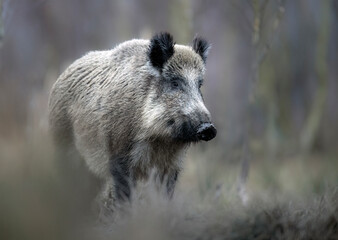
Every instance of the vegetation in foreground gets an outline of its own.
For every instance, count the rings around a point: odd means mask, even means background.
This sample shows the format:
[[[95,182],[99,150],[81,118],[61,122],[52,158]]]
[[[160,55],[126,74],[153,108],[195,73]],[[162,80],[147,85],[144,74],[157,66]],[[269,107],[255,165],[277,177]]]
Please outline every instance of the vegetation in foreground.
[[[186,167],[173,200],[169,201],[155,191],[151,182],[138,187],[131,203],[123,207],[113,215],[101,216],[99,220],[93,216],[93,207],[91,195],[87,189],[88,183],[75,171],[71,182],[65,181],[58,171],[52,154],[53,150],[48,141],[42,141],[38,138],[28,143],[1,143],[0,206],[0,239],[7,239],[209,239],[338,239],[338,195],[336,165],[335,161],[322,160],[320,165],[312,166],[310,161],[292,160],[283,164],[279,161],[274,164],[254,162],[248,182],[249,201],[244,206],[238,196],[236,188],[237,168],[230,163],[211,162],[205,159],[194,147],[188,155]]]

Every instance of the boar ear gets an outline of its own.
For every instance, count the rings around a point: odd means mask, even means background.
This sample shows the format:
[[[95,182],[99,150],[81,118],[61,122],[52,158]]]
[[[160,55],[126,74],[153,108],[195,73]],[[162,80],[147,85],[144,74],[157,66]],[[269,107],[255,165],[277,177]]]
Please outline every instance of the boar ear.
[[[153,36],[151,40],[150,39],[150,44],[148,52],[148,56],[152,65],[158,69],[162,69],[163,66],[174,53],[174,47],[175,43],[173,41],[173,37],[168,33],[160,33],[154,36]]]
[[[209,51],[211,47],[209,43],[204,39],[199,37],[195,37],[193,40],[193,47],[194,51],[200,55],[204,63],[206,62],[207,56]]]

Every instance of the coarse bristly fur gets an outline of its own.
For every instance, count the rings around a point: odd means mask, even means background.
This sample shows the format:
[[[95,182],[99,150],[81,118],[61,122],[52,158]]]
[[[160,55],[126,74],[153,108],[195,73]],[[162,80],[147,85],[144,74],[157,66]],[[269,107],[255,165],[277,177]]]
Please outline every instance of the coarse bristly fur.
[[[106,182],[102,195],[103,199],[113,199],[124,200],[130,198],[131,192],[131,186],[140,180],[146,180],[149,176],[149,170],[155,168],[159,177],[167,187],[169,197],[173,194],[175,183],[181,168],[182,158],[189,144],[201,140],[209,140],[215,137],[216,130],[211,123],[210,114],[205,106],[200,89],[203,82],[205,70],[205,62],[209,47],[208,43],[200,38],[195,38],[192,47],[175,44],[171,35],[167,33],[156,34],[151,40],[131,40],[123,43],[111,50],[90,52],[70,65],[54,84],[49,98],[49,118],[50,128],[57,143],[65,149],[75,147],[85,161],[90,171]]]

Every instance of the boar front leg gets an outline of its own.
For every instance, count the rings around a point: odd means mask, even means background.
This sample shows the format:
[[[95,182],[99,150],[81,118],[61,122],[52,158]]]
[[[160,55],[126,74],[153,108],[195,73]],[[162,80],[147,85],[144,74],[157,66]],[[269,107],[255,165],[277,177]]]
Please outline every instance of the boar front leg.
[[[124,157],[112,157],[111,162],[110,171],[113,178],[114,184],[113,192],[114,196],[114,197],[118,202],[122,202],[126,200],[130,200],[131,194],[131,188],[130,186],[131,182],[128,158]]]

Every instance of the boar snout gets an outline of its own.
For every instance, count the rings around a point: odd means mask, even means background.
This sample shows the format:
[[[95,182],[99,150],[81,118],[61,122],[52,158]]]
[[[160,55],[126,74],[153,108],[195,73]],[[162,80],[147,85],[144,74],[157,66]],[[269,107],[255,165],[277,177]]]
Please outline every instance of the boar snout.
[[[204,123],[200,125],[197,131],[197,136],[199,140],[201,140],[208,141],[212,139],[216,136],[217,132],[217,131],[213,124],[209,123]]]

